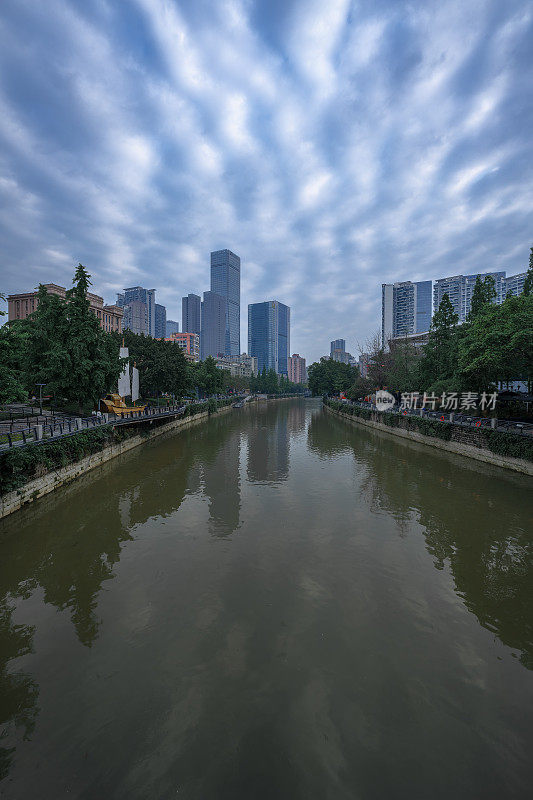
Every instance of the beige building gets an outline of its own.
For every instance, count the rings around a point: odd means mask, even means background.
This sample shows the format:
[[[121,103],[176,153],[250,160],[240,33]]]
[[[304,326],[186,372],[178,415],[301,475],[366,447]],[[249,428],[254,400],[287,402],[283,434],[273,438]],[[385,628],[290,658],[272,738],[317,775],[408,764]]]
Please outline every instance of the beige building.
[[[288,377],[290,382],[298,384],[303,383],[307,380],[306,369],[306,362],[305,358],[299,356],[299,354],[294,354],[288,358]]]
[[[246,354],[242,354],[238,356],[227,356],[216,358],[217,367],[221,369],[225,369],[229,371],[232,376],[238,376],[247,377],[256,376],[258,371],[257,358]]]
[[[88,292],[87,297],[89,301],[91,310],[99,320],[100,324],[105,331],[113,331],[122,332],[123,309],[116,305],[104,305],[103,297]],[[26,318],[36,310],[38,305],[38,295],[37,291],[8,295],[8,320],[11,321]],[[49,294],[54,294],[64,299],[66,298],[66,288],[55,284],[43,284]]]

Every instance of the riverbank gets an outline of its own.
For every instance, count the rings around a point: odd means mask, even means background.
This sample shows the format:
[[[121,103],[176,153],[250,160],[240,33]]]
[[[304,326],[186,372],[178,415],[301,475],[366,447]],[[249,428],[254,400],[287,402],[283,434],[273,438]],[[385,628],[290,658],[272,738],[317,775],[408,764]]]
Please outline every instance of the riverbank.
[[[86,432],[71,438],[68,444],[89,449],[97,450],[55,469],[50,459],[41,459],[40,464],[35,465],[39,474],[10,491],[4,492],[0,497],[0,520],[28,504],[71,482],[108,461],[157,437],[196,425],[210,417],[219,416],[231,410],[233,405],[229,404],[214,411],[201,411],[193,416],[185,416],[157,425],[143,420],[125,436],[125,431],[120,431],[119,436],[113,428],[108,428],[105,432],[101,430]],[[33,445],[25,451],[18,451],[10,456],[29,462],[33,449],[44,445]],[[88,434],[99,433],[101,438],[95,442],[89,441]],[[59,447],[60,442],[47,444],[49,447]],[[87,441],[80,445],[83,436]]]
[[[513,440],[508,439],[509,445],[518,442],[515,450],[524,452],[533,450],[533,443],[522,441],[515,435],[459,428],[448,423],[426,419],[404,417],[352,406],[348,408],[334,401],[324,402],[324,407],[327,411],[352,423],[383,431],[398,437],[425,444],[435,448],[508,469],[528,475],[533,476],[533,460],[513,456],[505,452],[497,452],[486,447],[491,436],[493,446],[505,451],[505,441],[501,437],[513,436]],[[414,425],[426,428],[424,432],[414,429]]]

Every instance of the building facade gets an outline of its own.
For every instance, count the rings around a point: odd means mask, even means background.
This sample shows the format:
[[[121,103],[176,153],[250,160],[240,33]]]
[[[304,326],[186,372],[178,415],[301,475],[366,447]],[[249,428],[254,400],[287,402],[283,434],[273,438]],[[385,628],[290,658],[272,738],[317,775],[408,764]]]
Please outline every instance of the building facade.
[[[344,339],[339,339],[331,341],[330,346],[330,357],[333,358],[334,351],[340,351],[345,352],[346,348],[346,343]]]
[[[123,329],[123,309],[115,304],[105,305],[102,297],[92,293],[88,293],[89,307],[99,321],[102,328],[106,331],[116,331],[121,333]],[[8,320],[25,319],[37,309],[38,303],[38,291],[8,295]],[[65,300],[67,291],[65,287],[54,284],[43,284],[49,294],[54,294]]]
[[[201,359],[204,360],[210,356],[216,358],[221,355],[225,355],[227,324],[227,299],[212,291],[206,291],[203,296],[203,300],[201,304],[201,326],[200,345]]]
[[[431,297],[432,281],[426,281],[416,282],[406,281],[392,284],[382,284],[382,346],[387,350],[389,339],[399,336],[405,336],[428,331],[431,324]]]
[[[248,308],[248,352],[257,359],[260,373],[264,367],[268,370],[273,369],[278,374],[288,375],[288,361],[290,349],[290,308],[278,301],[268,301],[260,303],[250,304]]]
[[[233,376],[251,377],[257,375],[257,359],[254,357],[247,354],[242,354],[238,356],[225,356],[217,358],[217,367],[221,369],[226,369]]]
[[[166,319],[166,336],[167,338],[171,336],[171,335],[179,332],[179,323],[176,321]]]
[[[166,307],[163,305],[155,303],[155,338],[165,338],[166,334]]]
[[[188,296],[182,298],[182,331],[185,332],[195,333],[200,335],[201,331],[201,299],[198,295],[190,293]]]
[[[294,354],[288,358],[288,377],[291,382],[297,384],[305,383],[307,379],[306,370],[306,360],[298,354]]]
[[[509,296],[517,296],[521,295],[523,291],[527,273],[523,272],[506,278],[504,279],[502,289],[502,302]]]
[[[155,289],[146,289],[140,286],[125,288],[122,293],[117,294],[117,305],[125,309],[130,305],[133,303],[141,303],[146,306],[144,316],[138,305],[128,313],[125,310],[124,317],[124,326],[136,333],[143,333],[155,338],[156,332],[155,325],[156,321],[155,298]],[[137,327],[131,327],[132,324]]]
[[[458,275],[442,278],[435,281],[433,288],[433,313],[436,313],[445,293],[448,295],[455,312],[458,316],[460,325],[465,322],[470,311],[473,292],[478,274],[472,274],[473,275]],[[494,278],[496,295],[494,302],[500,304],[505,297],[505,271],[479,274],[479,278],[484,279],[488,274]]]
[[[188,361],[197,362],[200,360],[200,338],[199,334],[186,332],[177,332],[168,337],[167,336],[167,341],[171,341],[181,348]]]
[[[230,250],[225,249],[211,252],[211,291],[223,297],[226,301],[227,307],[226,312],[226,328],[224,354],[230,356],[236,356],[240,354],[240,258]]]

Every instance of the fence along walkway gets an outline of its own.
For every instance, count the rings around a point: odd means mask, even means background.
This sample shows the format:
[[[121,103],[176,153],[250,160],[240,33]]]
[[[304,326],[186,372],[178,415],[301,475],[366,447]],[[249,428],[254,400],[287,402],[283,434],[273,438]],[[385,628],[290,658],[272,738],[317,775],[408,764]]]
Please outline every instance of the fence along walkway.
[[[72,435],[81,431],[97,428],[106,425],[120,426],[133,424],[142,419],[157,419],[174,417],[184,413],[186,406],[171,405],[163,408],[146,408],[142,411],[127,411],[119,416],[108,414],[94,415],[87,418],[63,416],[54,416],[51,422],[44,422],[51,417],[45,416],[38,416],[39,422],[19,428],[21,429],[0,432],[0,451],[16,447],[22,447],[28,445]]]

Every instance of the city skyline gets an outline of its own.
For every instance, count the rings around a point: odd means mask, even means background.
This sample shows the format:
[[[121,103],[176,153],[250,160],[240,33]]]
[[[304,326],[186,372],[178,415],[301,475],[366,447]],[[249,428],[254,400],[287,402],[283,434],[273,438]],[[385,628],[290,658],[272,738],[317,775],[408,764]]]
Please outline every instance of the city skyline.
[[[404,4],[332,2],[246,3],[201,4],[138,0],[123,5],[89,1],[76,8],[63,0],[53,0],[45,6],[7,0],[2,5],[0,111],[0,193],[4,208],[0,221],[4,294],[32,290],[40,281],[69,286],[73,267],[80,260],[91,272],[94,290],[110,301],[126,286],[155,287],[169,318],[179,320],[181,298],[191,292],[202,293],[210,284],[209,252],[228,247],[242,258],[241,306],[275,296],[293,309],[292,344],[311,363],[327,352],[327,343],[342,331],[350,351],[380,329],[380,284],[505,270],[509,276],[526,270],[530,244],[531,174],[531,110],[526,102],[531,75],[531,8],[524,0]],[[316,319],[328,320],[319,342],[316,336]],[[241,315],[241,342],[247,341],[246,315]],[[225,41],[224,55],[215,54],[214,41]]]

